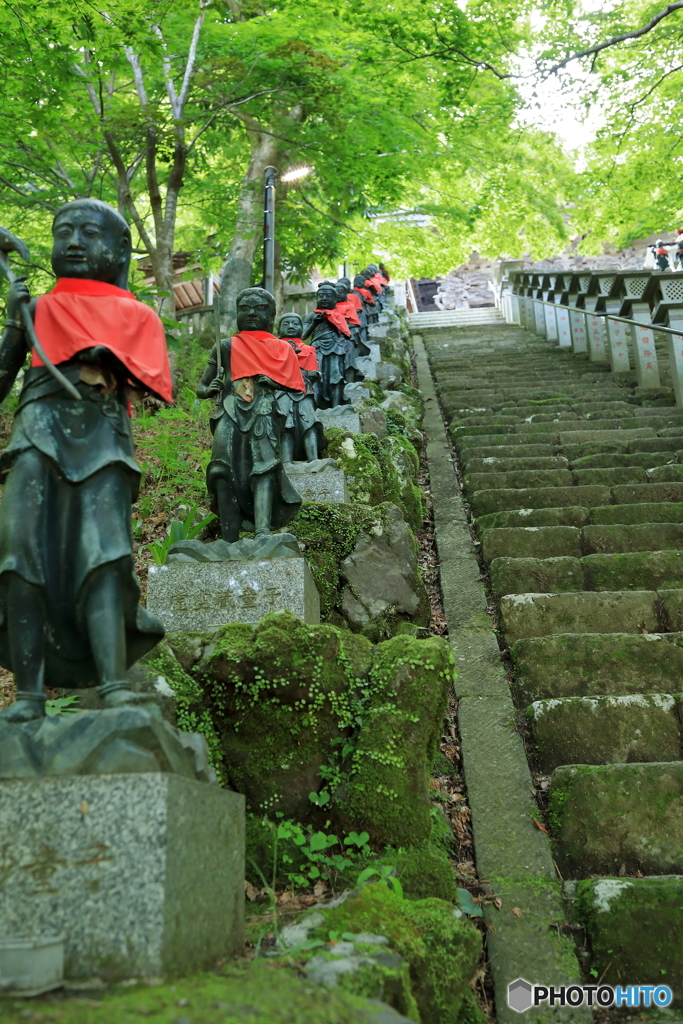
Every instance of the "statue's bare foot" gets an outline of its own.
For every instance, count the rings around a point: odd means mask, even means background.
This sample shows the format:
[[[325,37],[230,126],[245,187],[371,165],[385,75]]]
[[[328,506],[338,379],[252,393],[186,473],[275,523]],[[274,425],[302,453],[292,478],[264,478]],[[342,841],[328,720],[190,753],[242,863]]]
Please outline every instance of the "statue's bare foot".
[[[19,724],[31,721],[45,716],[45,702],[41,700],[18,699],[8,706],[0,711],[0,719],[12,722]]]

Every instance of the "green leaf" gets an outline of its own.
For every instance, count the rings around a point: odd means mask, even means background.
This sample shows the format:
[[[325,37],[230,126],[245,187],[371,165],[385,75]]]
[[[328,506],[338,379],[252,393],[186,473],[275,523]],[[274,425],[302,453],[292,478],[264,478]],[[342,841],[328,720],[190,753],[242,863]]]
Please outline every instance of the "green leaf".
[[[471,916],[483,917],[483,910],[481,906],[474,901],[469,891],[459,887],[457,891],[459,906],[464,913]]]

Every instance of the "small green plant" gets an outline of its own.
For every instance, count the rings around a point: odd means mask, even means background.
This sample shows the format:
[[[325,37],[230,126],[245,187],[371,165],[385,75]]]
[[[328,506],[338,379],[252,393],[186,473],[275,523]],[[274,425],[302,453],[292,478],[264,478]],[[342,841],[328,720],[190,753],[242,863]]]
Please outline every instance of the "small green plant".
[[[51,717],[57,717],[65,714],[78,712],[79,708],[72,706],[78,702],[78,698],[75,694],[46,701],[45,706],[46,714]]]
[[[398,878],[395,873],[396,869],[391,865],[381,865],[377,867],[368,866],[357,876],[356,885],[360,886],[371,881],[377,881],[383,883],[396,894],[399,898],[403,898],[403,888]]]
[[[163,565],[167,560],[170,548],[176,542],[195,539],[204,528],[217,517],[212,513],[195,524],[195,519],[197,515],[199,504],[195,503],[191,507],[183,521],[174,520],[170,524],[168,536],[162,540],[158,540],[147,546],[151,553],[157,565]]]

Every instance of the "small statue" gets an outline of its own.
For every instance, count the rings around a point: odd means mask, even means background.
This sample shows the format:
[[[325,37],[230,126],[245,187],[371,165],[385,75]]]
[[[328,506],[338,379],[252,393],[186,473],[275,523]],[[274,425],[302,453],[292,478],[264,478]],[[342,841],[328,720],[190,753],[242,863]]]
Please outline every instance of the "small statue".
[[[376,302],[380,311],[384,309],[386,305],[384,294],[385,283],[379,272],[379,270],[376,264],[372,264],[362,273],[366,280],[366,287],[374,292]]]
[[[333,408],[344,404],[344,387],[348,380],[353,361],[353,351],[350,341],[350,331],[345,317],[336,308],[338,298],[335,284],[323,281],[318,287],[318,298],[316,311],[306,316],[301,336],[303,341],[311,335],[312,345],[316,350],[322,379],[316,388],[316,404],[318,408]]]
[[[164,637],[163,624],[139,604],[140,588],[135,574],[131,529],[131,505],[137,495],[141,471],[135,462],[128,408],[131,388],[171,401],[172,385],[163,327],[155,312],[126,290],[132,238],[126,220],[112,207],[96,199],[79,199],[60,207],[53,220],[52,266],[58,280],[51,292],[32,300],[22,278],[10,284],[5,327],[0,344],[0,399],[6,398],[32,345],[31,366],[26,370],[10,440],[0,460],[0,474],[6,477],[0,515],[0,663],[15,673],[16,701],[0,713],[4,720],[24,724],[45,715],[45,687],[98,687],[106,708],[114,708],[138,702],[125,677],[126,669]],[[22,305],[27,302],[37,338],[50,363],[39,358]]]
[[[300,340],[304,322],[297,313],[287,313],[281,317],[278,331],[280,338],[292,346],[297,358],[306,389],[305,393],[284,389],[277,392],[278,404],[281,412],[286,418],[282,439],[282,459],[284,463],[296,461],[315,462],[327,444],[322,424],[315,414],[314,386],[321,378],[315,349]]]
[[[338,299],[336,308],[346,319],[349,328],[353,350],[354,380],[361,380],[365,377],[359,370],[357,362],[358,358],[369,355],[370,351],[363,336],[363,324],[354,303],[349,302],[347,288],[343,281],[338,281],[336,287]]]
[[[353,293],[360,297],[366,314],[368,326],[378,322],[379,312],[375,302],[375,293],[366,287],[366,278],[361,274],[355,276],[353,284]]]
[[[210,421],[213,435],[212,460],[207,469],[207,486],[220,520],[222,539],[230,543],[238,541],[243,521],[260,537],[289,523],[298,511],[302,500],[284,472],[281,446],[285,417],[280,410],[277,395],[283,389],[304,394],[306,390],[293,347],[272,334],[275,315],[275,299],[263,288],[248,288],[239,293],[236,301],[238,334],[214,346],[196,393],[200,399],[219,399]]]

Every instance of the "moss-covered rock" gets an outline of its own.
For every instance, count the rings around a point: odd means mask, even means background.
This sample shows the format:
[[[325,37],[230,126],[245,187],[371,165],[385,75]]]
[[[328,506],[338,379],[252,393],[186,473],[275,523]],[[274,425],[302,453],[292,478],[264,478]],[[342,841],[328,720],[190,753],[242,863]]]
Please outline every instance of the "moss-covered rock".
[[[401,899],[381,883],[364,886],[352,893],[337,907],[320,910],[325,922],[312,931],[312,936],[328,939],[330,930],[342,934],[366,934],[384,936],[389,940],[390,948],[409,964],[411,989],[422,1021],[432,1024],[456,1024],[462,1003],[480,956],[481,940],[479,932],[469,921],[456,917],[452,906],[445,901],[433,898],[414,902]]]
[[[367,704],[363,713],[363,724],[353,758],[352,773],[339,798],[342,819],[352,827],[365,829],[382,844],[398,847],[419,845],[428,839],[431,827],[428,782],[446,707],[449,688],[455,677],[453,655],[446,641],[436,637],[421,641],[405,637],[396,637],[374,649]]]

